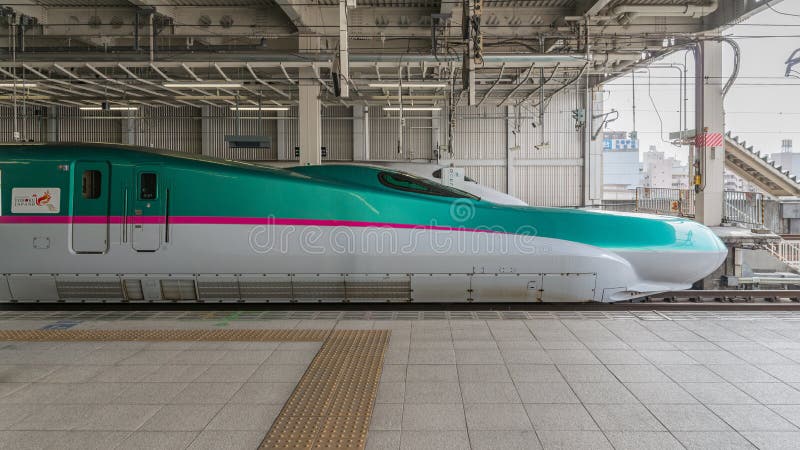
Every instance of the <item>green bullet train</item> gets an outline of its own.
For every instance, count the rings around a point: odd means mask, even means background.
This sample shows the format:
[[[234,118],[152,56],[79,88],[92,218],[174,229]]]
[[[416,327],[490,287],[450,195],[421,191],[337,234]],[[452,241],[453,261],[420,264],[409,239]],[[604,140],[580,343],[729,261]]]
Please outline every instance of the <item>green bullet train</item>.
[[[726,258],[726,248],[709,228],[687,219],[569,209],[499,205],[430,180],[386,168],[357,165],[314,166],[278,169],[172,152],[105,144],[22,144],[0,146],[0,302],[609,302],[635,299],[653,293],[686,288],[714,271]]]

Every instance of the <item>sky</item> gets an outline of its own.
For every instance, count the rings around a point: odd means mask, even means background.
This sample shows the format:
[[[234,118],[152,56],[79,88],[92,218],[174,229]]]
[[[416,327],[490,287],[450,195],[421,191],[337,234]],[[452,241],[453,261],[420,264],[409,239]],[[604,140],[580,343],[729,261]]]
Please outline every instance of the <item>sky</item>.
[[[795,152],[800,152],[800,78],[785,78],[786,61],[795,49],[800,48],[800,0],[786,0],[772,3],[776,11],[799,15],[795,16],[782,15],[767,9],[739,24],[724,30],[721,35],[734,38],[741,48],[741,61],[738,79],[725,98],[725,131],[731,131],[763,154],[779,153],[782,139],[793,139]],[[688,147],[676,147],[666,142],[669,132],[679,130],[680,80],[675,69],[651,67],[649,87],[647,72],[641,69],[635,76],[636,128],[640,141],[640,152],[647,151],[650,145],[656,145],[660,151],[683,161],[688,160]],[[604,107],[607,112],[615,108],[620,114],[619,119],[609,125],[607,130],[631,132],[634,128],[632,75],[626,75],[605,85]],[[694,129],[693,57],[689,53],[688,129]],[[727,80],[733,66],[733,51],[724,43],[723,64],[723,78]],[[684,63],[684,50],[663,59],[657,63]],[[648,87],[663,121],[663,134],[658,116],[648,94]]]

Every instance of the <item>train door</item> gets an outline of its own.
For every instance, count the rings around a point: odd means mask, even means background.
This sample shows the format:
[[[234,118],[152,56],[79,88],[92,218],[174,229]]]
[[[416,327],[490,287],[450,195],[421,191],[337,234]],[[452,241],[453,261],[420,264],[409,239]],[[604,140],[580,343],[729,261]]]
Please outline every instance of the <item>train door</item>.
[[[164,188],[164,182],[161,178],[159,166],[141,166],[135,172],[136,191],[133,202],[132,227],[132,244],[134,251],[153,252],[160,248],[167,221],[165,210],[166,202]]]
[[[109,228],[109,205],[110,167],[108,162],[78,161],[74,165],[74,172],[72,222],[72,248],[77,253],[104,253],[108,250]]]

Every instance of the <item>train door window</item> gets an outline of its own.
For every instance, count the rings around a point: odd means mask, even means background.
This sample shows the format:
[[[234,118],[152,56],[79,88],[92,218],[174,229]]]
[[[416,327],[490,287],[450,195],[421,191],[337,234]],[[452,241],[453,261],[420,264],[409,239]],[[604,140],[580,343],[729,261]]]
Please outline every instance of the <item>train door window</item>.
[[[101,172],[97,170],[84,170],[82,178],[82,197],[85,199],[96,199],[101,196],[102,176]]]
[[[155,200],[157,195],[157,175],[154,173],[149,172],[145,173],[140,173],[140,200]]]

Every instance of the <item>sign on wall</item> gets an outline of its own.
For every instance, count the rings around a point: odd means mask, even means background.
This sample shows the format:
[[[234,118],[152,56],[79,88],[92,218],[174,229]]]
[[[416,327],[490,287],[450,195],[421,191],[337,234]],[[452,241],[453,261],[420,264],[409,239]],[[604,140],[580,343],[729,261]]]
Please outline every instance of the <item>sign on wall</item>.
[[[11,208],[11,213],[30,214],[55,214],[60,212],[60,188],[51,188],[43,187],[41,188],[13,188],[11,198],[12,203]]]

